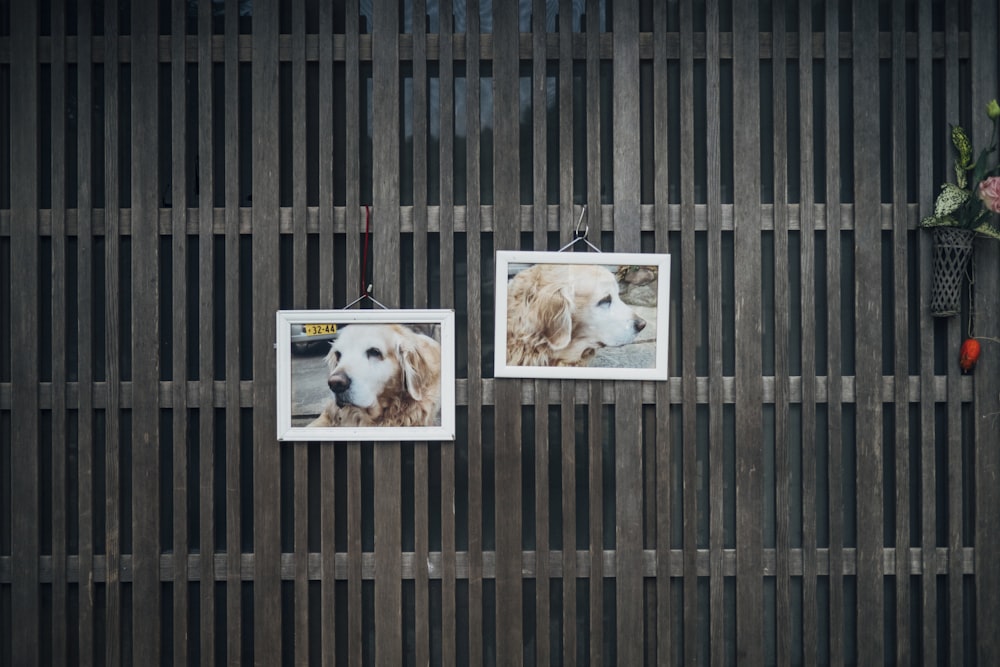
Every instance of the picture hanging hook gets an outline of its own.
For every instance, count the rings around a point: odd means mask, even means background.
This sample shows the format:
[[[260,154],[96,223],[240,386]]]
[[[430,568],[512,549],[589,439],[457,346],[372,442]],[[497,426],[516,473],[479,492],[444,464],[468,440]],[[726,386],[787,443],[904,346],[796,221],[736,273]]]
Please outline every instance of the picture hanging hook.
[[[344,306],[342,310],[347,310],[361,301],[366,298],[368,299],[376,305],[383,309],[388,310],[388,307],[377,300],[372,296],[373,285],[368,283],[367,290],[363,294],[345,306]]]
[[[573,239],[564,246],[560,248],[558,252],[562,252],[579,241],[583,241],[588,246],[598,253],[603,252],[587,239],[589,231],[589,223],[582,224],[587,212],[587,205],[584,204],[580,215],[574,227],[573,235]]]

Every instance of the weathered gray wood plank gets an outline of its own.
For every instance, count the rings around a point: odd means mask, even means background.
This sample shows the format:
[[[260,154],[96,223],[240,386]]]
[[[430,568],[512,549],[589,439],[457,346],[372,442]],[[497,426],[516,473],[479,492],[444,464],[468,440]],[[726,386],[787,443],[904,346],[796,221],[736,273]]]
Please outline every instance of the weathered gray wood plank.
[[[801,434],[802,450],[801,455],[802,477],[801,481],[803,573],[802,594],[803,660],[805,664],[816,664],[818,657],[817,560],[817,481],[816,458],[817,454],[816,307],[816,218],[808,213],[802,215],[800,227],[801,249],[801,363],[802,383]],[[815,200],[815,178],[813,70],[813,56],[805,41],[800,39],[798,82],[799,93],[800,178],[800,205],[803,211],[810,211]],[[799,4],[799,35],[812,31],[812,6]]]
[[[439,116],[439,178],[441,218],[440,223],[440,304],[446,308],[455,308],[454,207],[454,180],[455,120],[453,111],[455,102],[453,47],[452,37],[453,25],[452,0],[441,0],[439,10],[439,32],[443,41],[439,64],[439,99],[441,112]],[[456,447],[464,446],[457,440],[452,444],[442,444],[441,461],[441,486],[442,565],[441,602],[442,626],[441,630],[442,662],[443,667],[454,667],[457,663],[456,554]]]
[[[1000,614],[1000,599],[991,592],[1000,590],[1000,567],[991,555],[1000,552],[1000,513],[986,509],[1000,507],[1000,449],[996,445],[1000,440],[1000,427],[994,415],[997,397],[1000,393],[1000,375],[996,355],[985,356],[975,375],[975,469],[974,480],[976,565],[982,566],[975,575],[976,619],[996,619]],[[988,100],[998,98],[997,83],[1000,77],[995,36],[1000,28],[1000,11],[995,3],[979,0],[973,0],[971,10],[974,20],[971,27],[971,95],[970,107],[973,111],[972,129],[975,137],[986,137],[990,131],[986,117],[981,111]],[[996,294],[987,288],[975,290],[977,334],[984,335],[988,331],[1000,331],[1000,314]],[[977,285],[986,286],[1000,283],[1000,254],[995,244],[979,243],[977,247]],[[991,631],[980,624],[976,659],[983,665],[1000,661],[1000,633]],[[971,661],[975,657],[966,655],[966,660]]]
[[[986,509],[1000,507],[1000,451],[1000,426],[996,419],[996,398],[1000,393],[1000,374],[996,355],[983,355],[985,364],[976,370],[975,459],[975,530],[976,564],[981,566],[976,575],[976,619],[987,619],[1000,617],[1000,601],[992,592],[1000,589],[1000,569],[997,565],[996,555],[1000,550],[1000,513]],[[972,52],[970,89],[972,93],[970,108],[974,111],[972,126],[973,136],[984,137],[990,132],[988,123],[981,111],[988,100],[996,98],[1000,66],[997,62],[995,40],[991,41],[1000,26],[1000,13],[995,3],[973,0],[970,14],[973,18],[970,34]],[[1000,257],[995,244],[979,243],[976,249],[976,285],[996,285],[1000,280]],[[988,331],[1000,331],[1000,317],[996,294],[988,289],[976,289],[976,327],[981,336]],[[1000,660],[1000,633],[992,632],[980,624],[977,651],[978,664],[984,665]],[[973,656],[965,655],[965,661],[971,661]]]
[[[67,72],[65,54],[66,25],[65,6],[61,0],[57,0],[51,8],[52,64],[50,68],[51,104],[51,200],[53,222],[51,248],[51,303],[49,315],[43,318],[51,321],[51,380],[54,388],[51,415],[51,468],[49,472],[51,483],[51,547],[54,570],[51,593],[51,657],[53,664],[67,664],[67,636],[69,629],[67,612],[68,596],[66,565],[67,554],[68,462],[68,417],[66,410],[67,347],[68,343],[66,315],[68,302],[66,264],[67,241],[66,234],[66,195],[68,186],[66,176],[66,124],[60,111],[66,109]]]
[[[19,130],[10,135],[10,201],[12,222],[10,246],[11,280],[15,277],[21,288],[10,290],[11,387],[12,391],[10,422],[10,553],[12,560],[12,580],[9,602],[18,617],[17,630],[11,633],[11,655],[14,663],[30,665],[39,662],[41,596],[38,581],[40,502],[39,429],[37,384],[39,380],[39,345],[35,324],[39,299],[39,257],[37,229],[38,179],[39,82],[37,42],[39,18],[35,3],[17,3],[10,7],[11,21],[17,28],[11,36],[10,96],[20,102],[11,105],[10,123]]]
[[[413,162],[412,166],[414,215],[413,246],[414,269],[413,274],[413,301],[416,308],[428,307],[429,291],[428,266],[430,262],[427,226],[427,207],[429,174],[428,155],[428,84],[426,44],[427,40],[427,13],[426,0],[416,0],[413,9],[413,101],[412,106],[413,128]],[[416,561],[414,605],[415,665],[430,664],[432,628],[431,623],[428,560],[430,530],[429,513],[429,444],[417,443],[413,446],[414,470],[414,549]]]
[[[496,649],[498,664],[518,664],[523,658],[523,624],[517,621],[524,614],[522,571],[522,526],[521,403],[519,399],[522,379],[498,381],[493,440],[495,456],[495,519],[497,562],[496,601]],[[518,3],[496,3],[493,11],[494,49],[493,71],[494,83],[494,130],[493,173],[494,211],[501,224],[495,225],[494,240],[496,249],[519,248],[518,227],[510,222],[518,219],[520,196],[520,157],[519,152],[520,114],[511,111],[520,108],[518,42]],[[481,338],[470,337],[470,379],[473,366],[481,368]],[[480,270],[480,283],[489,284],[488,266],[480,266],[478,253],[474,255],[470,244],[470,286],[472,281],[474,263]],[[469,317],[481,320],[480,313],[486,306],[480,295],[478,307],[474,309],[470,298]]]
[[[198,198],[199,220],[198,241],[199,323],[198,386],[201,405],[205,406],[212,396],[214,352],[211,342],[215,337],[214,316],[214,233],[210,220],[213,211],[216,186],[213,171],[215,156],[213,141],[214,88],[213,83],[212,34],[212,8],[200,2],[198,9],[198,62],[197,66],[198,92]],[[215,462],[214,410],[203,407],[198,411],[199,425],[199,548],[202,553],[215,553],[214,527],[214,484]],[[203,572],[199,587],[200,633],[200,654],[204,664],[212,664],[215,656],[215,589],[209,582],[208,572]],[[210,565],[203,561],[203,568]]]
[[[725,585],[722,568],[723,550],[725,543],[724,499],[725,495],[725,466],[721,446],[725,436],[722,404],[724,359],[722,270],[725,262],[722,253],[721,157],[722,138],[719,118],[714,114],[709,114],[706,121],[708,240],[707,238],[708,284],[709,407],[709,444],[715,448],[709,455],[709,545],[711,556],[711,571],[709,585],[709,609],[713,611],[709,623],[711,661],[716,665],[724,662],[725,638],[725,615],[720,612],[725,606]],[[706,8],[706,108],[719,108],[721,95],[719,11],[718,2],[708,2]]]
[[[226,572],[226,656],[230,664],[241,663],[243,645],[242,640],[242,584],[238,562],[241,551],[241,487],[243,483],[241,470],[243,433],[241,421],[241,406],[239,389],[241,342],[239,336],[228,336],[225,357],[225,430],[227,441],[225,462],[226,472],[226,550],[228,566]],[[240,302],[241,281],[245,280],[240,264],[240,238],[238,221],[240,216],[240,175],[239,114],[240,106],[238,45],[239,33],[237,0],[226,0],[224,49],[225,161],[225,268],[226,272],[225,309],[227,323],[244,323],[249,321],[248,314],[241,313]]]
[[[279,206],[278,171],[279,147],[278,22],[279,10],[277,0],[258,0],[255,4],[252,25],[254,45],[252,100],[252,167],[254,232],[252,236],[253,373],[254,383],[253,439],[254,551],[256,562],[253,593],[254,609],[252,630],[254,638],[254,660],[261,664],[278,664],[281,655],[280,518],[280,459],[275,437],[276,429],[274,410],[276,396],[274,334],[274,313],[279,307],[278,285],[274,278],[279,269],[277,214]]]
[[[892,178],[894,225],[894,250],[893,254],[894,274],[893,292],[895,305],[894,320],[894,337],[895,353],[894,366],[896,387],[902,387],[909,372],[909,340],[910,322],[908,309],[909,295],[907,268],[913,250],[908,243],[906,217],[908,165],[906,138],[907,127],[906,108],[905,9],[903,3],[897,0],[893,6],[892,37],[893,41],[892,76],[893,123],[892,128],[892,162],[894,166]],[[911,476],[910,463],[910,405],[897,400],[894,413],[895,431],[896,572],[904,572],[910,544],[910,517],[912,509],[910,503]],[[896,659],[899,664],[912,664],[910,613],[911,598],[909,577],[897,574],[895,578],[896,638]]]
[[[742,167],[734,173],[734,244],[735,274],[743,277],[735,282],[736,436],[735,478],[736,488],[736,538],[737,558],[736,613],[738,619],[736,644],[737,660],[757,664],[763,661],[763,582],[759,576],[762,542],[763,437],[761,411],[761,296],[759,284],[761,279],[761,235],[758,203],[760,199],[759,159],[760,150],[756,124],[735,122],[733,154],[740,156]],[[733,42],[733,93],[744,118],[757,118],[760,109],[759,70],[756,55],[756,41],[750,33],[735,32]],[[734,5],[733,25],[753,25],[758,19],[757,2]]]
[[[640,569],[642,542],[642,498],[640,492],[642,481],[641,409],[638,384],[619,381],[614,384],[615,399],[615,456],[616,584],[617,664],[640,664],[643,654],[643,590]],[[640,171],[638,159],[640,136],[636,131],[640,118],[638,78],[635,74],[639,69],[638,34],[639,23],[638,6],[616,7],[612,21],[616,38],[614,44],[612,122],[615,140],[613,151],[613,197],[615,204],[614,242],[616,252],[637,252],[640,247],[639,209],[640,201]]]
[[[788,342],[790,327],[790,273],[787,268],[789,256],[788,171],[789,164],[787,80],[785,2],[777,2],[772,8],[773,43],[772,60],[773,129],[774,154],[773,158],[774,246],[773,256],[774,312],[774,365],[773,374],[775,379],[774,422],[775,546],[777,561],[775,615],[777,628],[793,628],[793,616],[789,567],[791,446],[789,405],[790,399],[790,354]],[[776,655],[778,664],[791,664],[792,632],[776,632]]]
[[[883,660],[884,637],[883,618],[885,588],[882,563],[884,525],[883,494],[883,425],[882,402],[878,390],[882,366],[882,253],[881,230],[876,222],[880,201],[879,155],[880,151],[880,121],[878,111],[867,101],[879,97],[879,62],[877,45],[878,8],[871,3],[857,2],[853,10],[853,27],[856,37],[852,54],[853,84],[854,198],[857,218],[854,234],[855,280],[854,297],[855,303],[856,427],[856,503],[858,516],[856,542],[858,550],[858,601],[857,624],[858,660],[869,664]]]
[[[132,659],[137,664],[157,664],[160,659],[161,644],[159,555],[160,453],[158,387],[160,376],[159,341],[159,235],[156,215],[160,198],[157,160],[142,159],[144,151],[157,152],[159,123],[157,35],[159,31],[156,12],[133,11],[131,33],[135,41],[131,69],[131,172],[131,205],[135,215],[131,253],[132,267],[132,379],[134,389],[131,431],[132,468],[121,473],[132,478],[132,545],[133,567],[132,602]],[[209,514],[206,529],[210,533],[212,520]]]
[[[120,485],[121,401],[121,338],[120,305],[122,290],[119,268],[121,257],[120,205],[121,201],[119,132],[122,116],[120,106],[121,74],[118,67],[104,65],[104,113],[103,124],[105,203],[104,303],[105,341],[105,378],[108,386],[105,431],[104,464],[105,476],[105,554],[109,564],[105,592],[105,647],[107,663],[114,667],[122,662],[120,563],[121,559],[120,526],[121,489]],[[113,51],[117,49],[120,17],[114,12],[105,12],[104,21],[105,44]]]
[[[576,588],[577,573],[575,553],[577,540],[576,535],[576,516],[577,512],[576,497],[577,490],[576,467],[576,424],[573,391],[574,380],[562,380],[562,399],[560,408],[561,460],[561,483],[562,497],[561,501],[562,535],[561,540],[563,560],[562,565],[562,655],[564,660],[571,664],[578,661],[576,632],[577,620],[577,592]]]
[[[482,517],[483,513],[483,440],[482,397],[478,391],[482,374],[481,349],[481,330],[477,323],[481,310],[481,252],[482,244],[481,193],[479,185],[482,181],[481,158],[481,54],[476,45],[481,43],[483,37],[480,33],[480,4],[478,0],[468,0],[466,4],[466,36],[467,52],[465,77],[466,87],[465,111],[466,115],[466,195],[467,199],[466,260],[467,273],[466,300],[468,323],[467,345],[468,377],[470,388],[468,404],[468,533],[470,564],[468,592],[469,664],[483,663],[484,650],[483,533]]]
[[[93,348],[94,310],[93,296],[94,284],[92,210],[94,194],[92,164],[94,135],[90,132],[79,132],[77,138],[78,210],[77,270],[78,320],[74,332],[77,338],[78,360],[77,377],[80,387],[77,415],[78,484],[77,497],[78,552],[81,571],[92,572],[94,556],[94,467],[93,356],[82,352]],[[78,616],[77,643],[81,662],[97,661],[94,650],[94,608],[95,588],[92,576],[78,584]],[[77,65],[77,101],[78,127],[92,127],[94,96],[93,92],[94,76],[91,61],[85,59]],[[91,0],[81,0],[78,5],[77,37],[87,42],[92,32]]]
[[[826,437],[828,461],[842,462],[842,430],[843,408],[839,398],[842,385],[841,318],[841,227],[840,223],[841,181],[839,169],[827,168],[825,181],[826,221],[826,292],[825,296],[828,349],[826,363],[829,390],[834,399],[827,405],[828,425]],[[844,597],[842,571],[844,541],[842,507],[842,471],[840,465],[830,465],[827,471],[828,487],[828,541],[830,552],[832,576],[829,581],[829,639],[831,664],[842,664],[844,660]],[[824,91],[826,101],[840,99],[840,45],[832,36],[839,34],[839,8],[835,2],[827,2],[825,9]],[[825,148],[827,165],[840,165],[840,114],[837,105],[826,104]]]
[[[683,582],[683,633],[684,659],[690,662],[702,661],[708,656],[699,656],[698,582],[696,568],[696,554],[698,538],[698,485],[694,482],[698,477],[698,447],[696,383],[697,379],[696,356],[701,340],[701,331],[696,280],[695,230],[693,225],[682,223],[680,250],[681,302],[680,311],[683,330],[680,337],[682,412],[683,529],[683,547],[685,555],[685,576]],[[680,3],[681,50],[680,55],[680,189],[682,221],[694,220],[695,191],[694,72],[693,47],[693,6],[691,0]]]
[[[918,152],[918,179],[921,210],[927,216],[933,211],[934,193],[938,186],[933,180],[933,157],[934,131],[932,110],[935,92],[931,75],[933,65],[926,49],[932,27],[932,11],[930,1],[920,3],[918,10],[918,33],[925,48],[918,57],[918,70],[923,74],[918,79]],[[920,414],[921,422],[921,451],[920,474],[921,496],[921,542],[924,572],[935,571],[938,564],[936,545],[937,518],[936,507],[935,400],[929,391],[924,391],[922,382]],[[922,656],[926,663],[937,663],[937,577],[921,577],[921,619]],[[926,280],[921,280],[922,291],[920,328],[921,352],[921,376],[929,381],[934,374],[934,326],[929,307],[930,299],[930,274]],[[930,234],[920,234],[920,260],[923,266],[931,266],[932,248]]]
[[[598,667],[604,664],[604,641],[606,626],[604,610],[604,571],[602,558],[604,535],[603,509],[606,501],[603,485],[606,474],[611,474],[604,467],[603,454],[602,405],[599,399],[603,383],[594,380],[589,383],[587,398],[589,422],[589,441],[590,470],[589,474],[590,556],[591,575],[589,593],[590,664]],[[586,97],[587,101],[586,140],[588,160],[586,168],[588,224],[596,223],[601,206],[602,179],[601,116],[596,111],[601,108],[600,8],[598,0],[587,0],[586,11],[585,41]],[[600,240],[598,226],[594,224],[594,241]]]
[[[400,170],[400,140],[397,128],[400,116],[400,89],[398,65],[398,4],[393,0],[380,0],[374,3],[375,22],[373,34],[373,88],[372,109],[373,161],[378,173],[373,179],[373,202],[374,224],[372,230],[373,281],[378,290],[378,298],[391,307],[399,305],[400,243],[399,222]],[[401,452],[399,442],[379,444],[374,450],[374,536],[376,567],[380,575],[375,581],[375,662],[379,665],[399,665],[402,661],[402,593],[399,553],[401,549]]]
[[[171,304],[174,315],[171,328],[172,352],[171,377],[173,381],[171,420],[174,442],[172,449],[173,552],[177,555],[175,578],[171,589],[173,632],[172,650],[176,661],[183,663],[189,660],[189,638],[187,632],[178,629],[188,629],[189,599],[187,556],[189,551],[188,502],[188,475],[187,342],[187,215],[186,168],[188,157],[186,139],[186,86],[185,37],[186,5],[174,2],[171,13],[171,192]]]
[[[291,17],[292,41],[292,98],[301,102],[292,105],[292,158],[293,261],[295,268],[293,279],[293,304],[296,309],[308,309],[307,296],[308,274],[307,235],[307,153],[306,102],[309,98],[306,82],[306,61],[305,50],[306,28],[306,10],[304,0],[297,0],[292,4]],[[294,657],[297,665],[308,665],[310,661],[310,614],[308,569],[307,564],[309,525],[309,449],[312,445],[294,442],[292,456],[294,488],[293,546],[296,556],[293,603],[295,636]],[[329,263],[327,257],[321,256],[321,263]]]

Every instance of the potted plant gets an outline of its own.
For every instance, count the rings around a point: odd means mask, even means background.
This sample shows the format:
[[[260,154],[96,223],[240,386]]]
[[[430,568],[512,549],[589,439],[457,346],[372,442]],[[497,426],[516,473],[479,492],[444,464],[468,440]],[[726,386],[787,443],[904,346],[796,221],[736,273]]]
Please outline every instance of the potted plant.
[[[934,269],[932,285],[931,314],[936,317],[946,317],[959,313],[961,285],[972,249],[973,238],[978,234],[1000,240],[1000,227],[995,214],[1000,213],[1000,163],[995,155],[998,145],[998,121],[1000,117],[1000,104],[994,99],[987,104],[986,112],[992,123],[991,140],[974,161],[973,145],[962,126],[952,126],[951,137],[955,153],[955,183],[944,182],[935,202],[934,213],[921,220],[921,226],[931,228],[934,234]]]

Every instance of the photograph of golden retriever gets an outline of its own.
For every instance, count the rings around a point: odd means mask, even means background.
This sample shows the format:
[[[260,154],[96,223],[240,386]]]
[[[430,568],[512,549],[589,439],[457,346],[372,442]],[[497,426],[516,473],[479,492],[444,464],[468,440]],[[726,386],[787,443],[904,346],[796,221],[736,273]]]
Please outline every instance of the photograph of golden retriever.
[[[311,427],[407,427],[436,426],[441,424],[441,346],[438,341],[405,325],[354,323],[341,329],[325,358],[328,373],[326,383],[332,395],[319,416],[307,425]]]
[[[508,366],[588,366],[601,348],[625,346],[634,342],[648,324],[633,308],[622,300],[619,280],[607,266],[595,264],[535,264],[516,273],[507,286],[506,350]]]

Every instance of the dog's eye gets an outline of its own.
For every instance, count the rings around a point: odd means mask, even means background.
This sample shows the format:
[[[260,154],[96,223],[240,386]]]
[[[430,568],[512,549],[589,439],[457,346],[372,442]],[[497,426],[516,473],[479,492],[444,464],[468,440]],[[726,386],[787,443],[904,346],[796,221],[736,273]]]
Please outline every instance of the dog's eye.
[[[598,302],[598,306],[610,306],[612,302],[612,297],[609,295],[603,298]]]
[[[381,351],[376,348],[372,347],[366,351],[367,357],[370,359],[381,360],[383,357]]]
[[[335,359],[339,362],[341,359],[342,355],[340,351],[335,349],[334,353]]]

